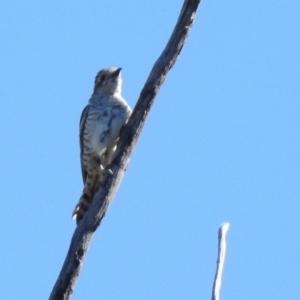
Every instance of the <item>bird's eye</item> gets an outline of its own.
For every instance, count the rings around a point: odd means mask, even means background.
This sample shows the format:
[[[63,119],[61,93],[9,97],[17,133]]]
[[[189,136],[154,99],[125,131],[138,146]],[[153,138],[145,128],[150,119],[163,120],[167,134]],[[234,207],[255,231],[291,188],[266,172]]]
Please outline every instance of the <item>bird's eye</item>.
[[[100,80],[101,82],[105,80],[106,76],[105,78],[105,75],[101,75],[100,78]]]
[[[97,84],[97,85],[102,84],[105,80],[106,76],[104,74],[100,74],[102,75],[98,76],[96,80]]]
[[[97,81],[99,83],[101,83],[103,80],[103,76],[101,75],[102,76],[98,76]]]

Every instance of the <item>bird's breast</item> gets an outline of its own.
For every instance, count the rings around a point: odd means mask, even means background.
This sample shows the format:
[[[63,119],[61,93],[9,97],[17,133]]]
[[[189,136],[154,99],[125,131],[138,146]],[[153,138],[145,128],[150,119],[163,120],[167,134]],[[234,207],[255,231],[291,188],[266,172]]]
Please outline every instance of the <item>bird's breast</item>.
[[[114,148],[118,139],[121,127],[126,123],[130,113],[130,110],[124,100],[116,98],[117,99],[113,98],[108,101],[102,101],[101,105],[96,106],[91,106],[89,112],[87,119],[87,121],[89,124],[86,128],[86,136],[85,140],[89,145],[91,151],[100,156],[109,148]]]

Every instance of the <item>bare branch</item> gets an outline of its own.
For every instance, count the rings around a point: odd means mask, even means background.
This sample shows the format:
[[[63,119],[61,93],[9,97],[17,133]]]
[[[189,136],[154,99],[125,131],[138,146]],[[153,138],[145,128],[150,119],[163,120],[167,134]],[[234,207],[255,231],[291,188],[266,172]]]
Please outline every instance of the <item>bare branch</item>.
[[[78,276],[86,252],[93,234],[99,225],[107,210],[120,183],[129,162],[131,154],[144,125],[146,118],[156,96],[168,72],[174,64],[183,46],[194,20],[197,8],[201,0],[185,0],[178,20],[173,32],[164,50],[156,62],[141,92],[140,96],[133,112],[127,125],[122,133],[118,146],[114,160],[107,169],[100,187],[98,188],[91,205],[78,225],[73,235],[69,249],[59,276],[52,291],[49,299],[54,300],[64,300],[69,299]],[[112,172],[108,173],[109,168]]]
[[[218,256],[216,272],[213,286],[212,299],[213,300],[219,300],[222,273],[224,264],[226,249],[226,234],[229,228],[229,223],[223,223],[220,227],[218,233],[218,238],[219,242],[218,247]]]

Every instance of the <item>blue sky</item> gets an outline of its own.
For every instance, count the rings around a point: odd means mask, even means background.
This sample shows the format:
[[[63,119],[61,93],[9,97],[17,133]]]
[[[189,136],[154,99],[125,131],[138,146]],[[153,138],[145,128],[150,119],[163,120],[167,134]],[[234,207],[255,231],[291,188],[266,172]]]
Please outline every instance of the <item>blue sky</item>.
[[[298,1],[235,1],[203,1],[200,5],[194,26],[177,62],[169,74],[157,97],[119,190],[101,226],[94,236],[73,294],[72,299],[210,299],[216,260],[218,226],[225,221],[231,223],[227,238],[228,245],[220,299],[294,299],[298,293],[300,256],[299,222],[300,112],[300,58],[299,25],[300,5]],[[0,252],[2,263],[0,275],[2,299],[47,299],[62,265],[75,227],[71,214],[82,190],[82,181],[79,158],[78,126],[80,115],[92,92],[94,77],[101,68],[109,66],[122,67],[124,97],[133,108],[145,80],[167,41],[178,16],[183,1],[3,1],[0,9],[1,53],[0,83],[2,115],[0,121],[1,148],[0,165],[2,216],[0,220],[2,246]]]

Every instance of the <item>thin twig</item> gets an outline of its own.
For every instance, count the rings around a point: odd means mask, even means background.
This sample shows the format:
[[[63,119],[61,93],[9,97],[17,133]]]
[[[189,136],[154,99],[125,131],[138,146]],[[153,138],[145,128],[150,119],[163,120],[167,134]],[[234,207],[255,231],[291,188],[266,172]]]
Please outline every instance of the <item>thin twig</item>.
[[[223,269],[225,257],[226,249],[226,234],[229,228],[229,223],[223,223],[220,227],[218,231],[218,256],[217,265],[214,282],[213,287],[212,296],[212,300],[219,300],[220,294],[221,280]]]
[[[49,300],[65,300],[69,299],[79,274],[83,260],[93,234],[99,225],[107,210],[120,183],[129,162],[131,154],[144,125],[146,118],[156,96],[168,72],[174,64],[184,44],[194,20],[197,8],[201,0],[185,0],[178,20],[173,32],[163,52],[156,62],[141,92],[140,96],[133,112],[127,125],[122,133],[118,146],[114,160],[108,168],[113,172],[106,171],[103,178],[101,185],[98,189],[89,208],[75,230],[71,242],[66,258],[60,273],[51,293]]]

